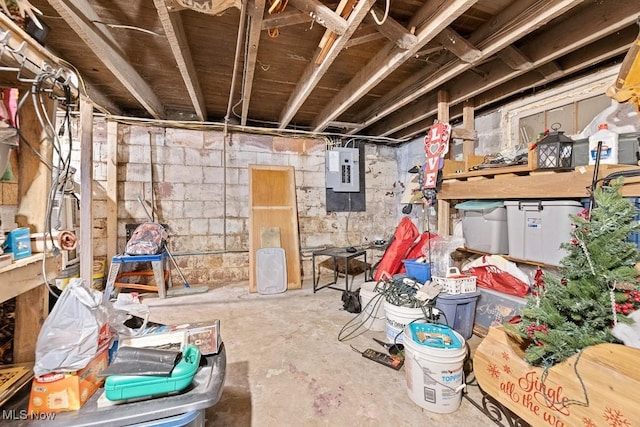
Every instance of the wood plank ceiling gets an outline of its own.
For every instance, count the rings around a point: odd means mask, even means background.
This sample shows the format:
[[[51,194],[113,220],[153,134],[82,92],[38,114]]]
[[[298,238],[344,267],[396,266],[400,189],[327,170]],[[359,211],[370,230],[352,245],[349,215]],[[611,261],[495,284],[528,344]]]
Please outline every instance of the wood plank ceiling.
[[[637,35],[640,1],[616,0],[452,0],[345,0],[336,1],[296,0],[30,0],[43,13],[40,19],[50,28],[43,44],[77,68],[94,98],[110,100],[104,107],[116,114],[161,119],[203,121],[245,126],[337,133],[350,136],[363,135],[382,143],[400,142],[425,132],[436,116],[438,91],[447,91],[453,121],[462,117],[462,104],[471,105],[477,109],[494,108],[509,99],[594,70],[602,66],[620,62]]]

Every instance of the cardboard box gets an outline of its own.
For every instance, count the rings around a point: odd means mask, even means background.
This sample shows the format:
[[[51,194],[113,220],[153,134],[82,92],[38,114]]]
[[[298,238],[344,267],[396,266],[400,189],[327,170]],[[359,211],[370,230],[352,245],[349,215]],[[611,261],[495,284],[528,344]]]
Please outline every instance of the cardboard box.
[[[198,347],[202,355],[218,354],[221,344],[220,333],[220,320],[215,320],[212,322],[201,322],[176,325],[166,325],[147,328],[141,336],[122,339],[118,346],[149,347],[153,347],[167,349],[175,349],[184,350],[185,344],[192,344]]]
[[[28,408],[28,413],[46,413],[78,410],[103,384],[105,378],[97,376],[108,366],[108,349],[104,348],[85,368],[72,373],[53,373],[33,378]]]

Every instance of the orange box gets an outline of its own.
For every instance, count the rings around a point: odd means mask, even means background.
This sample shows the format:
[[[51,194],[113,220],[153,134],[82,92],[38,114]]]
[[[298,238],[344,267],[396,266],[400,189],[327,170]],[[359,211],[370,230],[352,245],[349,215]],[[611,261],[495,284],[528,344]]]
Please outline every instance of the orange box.
[[[84,368],[72,373],[52,373],[33,378],[28,407],[28,413],[45,413],[78,410],[103,384],[105,378],[97,376],[108,366],[108,349],[104,349]]]

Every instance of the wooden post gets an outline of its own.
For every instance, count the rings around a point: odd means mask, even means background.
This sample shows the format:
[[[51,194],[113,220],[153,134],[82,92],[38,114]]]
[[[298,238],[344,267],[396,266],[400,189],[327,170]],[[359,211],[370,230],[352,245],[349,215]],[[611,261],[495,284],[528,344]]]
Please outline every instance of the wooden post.
[[[443,90],[439,90],[437,96],[437,103],[438,101],[437,110],[437,119],[444,122],[448,122],[450,117],[449,114],[449,96],[448,92]]]
[[[50,164],[52,160],[53,146],[40,123],[30,96],[19,111],[19,124],[23,139],[19,144],[18,196],[19,202],[18,210],[15,221],[19,227],[28,227],[31,233],[46,231],[45,223],[46,213],[46,201],[49,197],[49,191],[52,179],[52,172],[49,166],[43,163],[34,151],[38,152]],[[49,112],[54,111],[55,103],[50,99],[45,97],[44,106]],[[55,115],[52,115],[51,119],[54,123]],[[24,142],[29,142],[30,148]]]
[[[437,202],[438,228],[438,234],[442,236],[446,236],[450,235],[450,205],[449,201],[445,201],[438,199]],[[437,117],[438,121],[449,122],[449,97],[448,92],[441,90],[437,93],[438,98]],[[446,159],[452,159],[452,148],[450,143],[449,151],[446,155]]]
[[[32,148],[27,147],[24,141],[20,140],[19,153],[18,184],[18,209],[15,221],[19,227],[28,227],[32,233],[45,231],[46,208],[52,179],[52,173],[48,166],[41,161],[34,151],[38,152],[41,156],[51,163],[53,150],[52,142],[47,136],[39,121],[30,96],[19,112],[19,123],[24,140],[28,141]],[[42,284],[16,297],[15,327],[13,340],[14,350],[14,363],[34,362],[35,358],[35,348],[38,334],[49,310],[49,296],[48,289]],[[55,102],[45,97],[44,106],[51,115],[50,119],[55,123]]]
[[[80,255],[80,275],[86,286],[91,286],[93,279],[93,246],[92,231],[93,225],[92,204],[93,192],[92,194],[93,174],[93,105],[89,99],[84,96],[80,96],[80,122],[81,164],[80,168],[81,184],[80,195],[81,199],[80,210],[80,239],[79,243]]]
[[[106,224],[107,232],[107,260],[111,260],[113,256],[117,254],[117,238],[118,234],[117,225],[117,202],[118,198],[117,185],[117,153],[118,131],[118,122],[109,121],[107,124],[107,140],[108,150],[107,163],[107,181],[106,185],[107,195],[107,220]]]
[[[49,307],[48,290],[45,285],[41,285],[16,297],[16,305],[13,355],[14,353],[14,363],[22,363],[35,361],[35,350],[38,336],[41,327],[49,312]]]
[[[463,127],[465,130],[472,131],[475,129],[474,104],[473,100],[466,100],[463,105]],[[474,150],[475,140],[463,139],[463,158],[465,159],[469,156],[474,155]]]

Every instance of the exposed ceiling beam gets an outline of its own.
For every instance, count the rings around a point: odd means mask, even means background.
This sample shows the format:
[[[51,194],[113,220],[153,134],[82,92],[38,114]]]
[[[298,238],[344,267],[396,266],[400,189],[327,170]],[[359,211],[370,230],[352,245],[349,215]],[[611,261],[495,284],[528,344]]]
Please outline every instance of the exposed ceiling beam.
[[[432,2],[426,2],[417,14],[421,19],[424,15],[433,17],[417,31],[417,42],[411,49],[401,50],[392,41],[379,51],[369,63],[358,72],[348,84],[344,86],[331,102],[325,107],[311,125],[316,132],[324,130],[328,123],[332,121],[345,111],[417,52],[436,35],[450,24],[473,5],[478,0],[447,0],[437,6]]]
[[[166,5],[165,0],[153,0],[165,33],[180,73],[184,82],[196,114],[200,121],[206,121],[206,109],[203,96],[187,40],[185,35],[181,17],[178,12],[174,12],[170,13]]]
[[[521,51],[514,46],[509,45],[495,55],[508,65],[511,69],[516,70],[526,70],[531,69],[533,65],[529,58],[524,55]]]
[[[315,56],[324,55],[322,62],[319,65],[315,59],[310,62],[299,80],[298,84],[288,101],[280,116],[280,129],[284,129],[290,122],[293,118],[295,114],[307,99],[322,77],[333,63],[348,41],[368,13],[375,0],[360,0],[351,12],[347,21],[348,24],[346,32],[342,35],[337,37],[328,50],[324,52],[321,48],[317,49]]]
[[[377,31],[372,33],[364,35],[357,37],[352,37],[345,45],[345,49],[373,41],[380,40],[386,37]]]
[[[69,70],[69,74],[76,74],[75,70],[67,66],[66,61],[63,62],[48,49],[44,47],[29,35],[24,32],[13,20],[3,13],[0,13],[0,30],[4,32],[3,36],[5,48],[0,50],[0,62],[6,66],[20,68],[20,73],[23,77],[32,78],[41,72],[42,64],[46,63],[54,67],[59,67]],[[91,98],[92,103],[102,112],[113,114],[121,114],[122,112],[112,99],[85,77],[83,86],[86,90],[86,95]],[[82,93],[81,88],[75,87],[74,83],[70,82],[74,98],[80,93]],[[15,72],[12,71],[11,81],[15,81]],[[67,74],[60,77],[67,78]],[[18,51],[22,54],[13,54]]]
[[[269,30],[294,25],[313,22],[313,18],[307,14],[304,14],[297,10],[287,10],[262,19],[262,30]]]
[[[545,64],[544,64],[537,68],[537,70],[547,81],[551,81],[561,77],[564,73],[560,66],[554,61],[551,61]]]
[[[319,43],[320,52],[316,54],[315,59],[316,66],[322,64],[326,55],[330,51],[338,36],[338,35],[327,28],[324,33]],[[348,19],[358,0],[341,0],[337,6],[335,12],[340,15],[344,20]]]
[[[416,57],[419,57],[428,56],[435,53],[441,52],[445,49],[444,48],[441,44],[433,42],[430,42],[417,52],[415,53]]]
[[[522,1],[515,2],[501,13],[496,19],[481,27],[471,35],[469,42],[474,43],[478,40],[483,40],[476,46],[482,50],[482,58],[488,58],[571,8],[582,2],[582,0],[542,0],[536,2],[532,5]],[[440,85],[471,68],[473,64],[465,63],[458,60],[454,60],[430,75],[420,75],[407,81],[388,93],[370,106],[363,114],[362,127],[354,131],[354,133],[365,128],[378,121],[428,92],[434,90]],[[501,28],[493,28],[495,21],[505,23]],[[484,40],[486,34],[490,35]]]
[[[482,52],[472,44],[453,30],[449,28],[445,28],[441,33],[436,36],[434,40],[441,44],[445,48],[465,62],[472,63],[478,61],[482,56]]]
[[[48,0],[49,3],[86,44],[120,82],[145,109],[151,116],[157,119],[165,119],[164,107],[152,89],[133,67],[104,37],[91,22],[99,17],[86,1],[74,0]]]
[[[251,18],[251,24],[249,30],[249,36],[248,45],[246,49],[247,55],[245,66],[243,91],[242,96],[242,104],[241,125],[245,126],[247,122],[254,77],[261,32],[265,6],[265,0],[254,0],[249,3],[247,11]]]
[[[417,37],[390,16],[387,16],[383,23],[381,25],[377,24],[372,16],[368,13],[366,20],[369,24],[374,24],[378,32],[379,32],[402,49],[408,49],[417,43]],[[376,16],[383,16],[384,12],[379,8],[374,6],[372,9],[376,14]]]
[[[637,33],[637,27],[633,25],[640,11],[640,4],[636,5],[625,4],[617,8],[609,8],[604,15],[604,19],[596,20],[594,15],[602,16],[602,11],[587,9],[580,15],[572,19],[577,20],[576,28],[582,27],[582,31],[568,31],[562,26],[551,27],[519,48],[527,52],[533,66],[538,67],[565,56],[579,49],[597,52],[592,45],[604,37],[626,37],[632,41]],[[498,100],[492,100],[481,103],[483,93],[510,81],[517,82],[528,70],[509,70],[497,62],[485,66],[486,78],[480,79],[474,75],[462,75],[450,84],[451,104],[457,104],[472,96],[476,102],[476,109]],[[420,110],[401,111],[370,129],[376,135],[387,136],[395,134],[399,131],[423,120],[428,120],[435,112],[434,108],[424,108],[424,102]],[[537,71],[533,74],[538,76],[537,85],[545,82]],[[585,61],[593,62],[593,55],[585,57]],[[603,40],[602,45],[617,46],[619,42],[606,44]],[[558,40],[554,43],[543,43],[549,40]],[[577,65],[572,68],[573,72],[579,69]],[[562,75],[568,74],[566,67]],[[602,59],[601,53],[596,57]],[[583,69],[587,64],[581,64]],[[615,51],[608,49],[615,55]]]
[[[476,108],[480,108],[523,92],[532,89],[549,82],[534,69],[520,76],[516,79],[511,79],[498,86],[484,92],[474,99],[474,101],[480,101]],[[611,50],[610,45],[606,45],[596,51],[589,49],[584,53],[589,55],[589,58],[585,57],[578,59],[574,65],[562,70],[562,75],[558,75],[557,78],[568,75],[581,70],[585,67],[596,65],[613,57],[625,54],[628,50],[628,45]],[[435,109],[431,108],[432,112],[431,116],[419,122],[413,124],[403,129],[398,133],[393,136],[398,139],[411,138],[425,132],[432,125],[435,114]],[[459,107],[463,104],[458,104],[452,108],[452,118],[459,117],[461,109]]]
[[[315,20],[319,24],[336,34],[340,35],[344,34],[347,29],[347,22],[338,14],[317,0],[289,0],[289,3],[304,14],[309,16]]]

